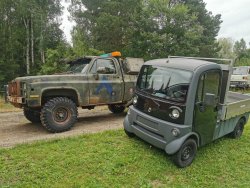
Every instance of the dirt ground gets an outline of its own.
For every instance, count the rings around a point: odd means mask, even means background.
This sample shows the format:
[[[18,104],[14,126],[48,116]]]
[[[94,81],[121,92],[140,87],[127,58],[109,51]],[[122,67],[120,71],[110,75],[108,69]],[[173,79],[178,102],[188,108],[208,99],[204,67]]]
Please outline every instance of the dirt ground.
[[[39,140],[44,140],[60,138],[67,137],[84,134],[85,133],[94,133],[114,129],[118,129],[122,128],[123,124],[123,120],[125,117],[126,113],[118,114],[112,114],[110,111],[103,107],[98,107],[93,110],[84,110],[80,109],[78,110],[79,114],[78,122],[75,125],[71,130],[66,132],[53,134],[48,132],[41,124],[35,124],[31,123],[24,117],[23,112],[16,112],[0,113],[0,147],[12,147],[18,144],[27,143],[33,142]]]

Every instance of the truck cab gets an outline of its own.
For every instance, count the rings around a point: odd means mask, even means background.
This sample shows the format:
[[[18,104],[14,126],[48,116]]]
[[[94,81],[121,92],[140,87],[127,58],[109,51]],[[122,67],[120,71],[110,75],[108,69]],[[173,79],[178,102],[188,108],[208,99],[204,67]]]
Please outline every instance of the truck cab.
[[[99,56],[86,56],[70,62],[69,70],[64,73],[51,75],[20,77],[11,81],[8,86],[8,100],[16,107],[23,108],[25,117],[32,122],[41,122],[46,129],[51,132],[61,132],[69,130],[77,120],[78,113],[77,111],[77,107],[81,107],[85,109],[92,109],[96,106],[104,105],[108,105],[110,111],[114,113],[121,113],[130,102],[133,94],[138,73],[142,64],[145,62],[140,58],[121,58],[121,52],[113,52]]]
[[[126,134],[131,137],[135,135],[155,146],[164,150],[168,154],[173,156],[173,160],[176,165],[180,167],[185,167],[191,164],[196,154],[197,148],[207,144],[229,133],[236,138],[240,137],[243,131],[244,126],[248,119],[250,110],[250,97],[246,95],[242,95],[229,92],[230,78],[232,67],[232,60],[227,60],[231,65],[219,64],[210,61],[218,61],[218,59],[203,59],[176,57],[161,59],[148,61],[142,67],[137,82],[135,93],[133,99],[133,106],[130,107],[127,115],[124,121],[124,129]]]

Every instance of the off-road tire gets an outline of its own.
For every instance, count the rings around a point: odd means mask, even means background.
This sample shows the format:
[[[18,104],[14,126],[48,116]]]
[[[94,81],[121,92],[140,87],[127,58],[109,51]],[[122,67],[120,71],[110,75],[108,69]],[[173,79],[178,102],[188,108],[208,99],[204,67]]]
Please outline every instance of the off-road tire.
[[[183,168],[189,166],[193,161],[196,155],[197,151],[197,144],[195,140],[193,139],[187,139],[182,145],[178,152],[173,155],[172,158],[173,161],[175,165],[179,167],[179,168]]]
[[[112,105],[108,105],[109,110],[113,113],[116,114],[124,112],[125,108],[125,107],[126,106],[122,105],[110,104]]]
[[[41,120],[42,124],[49,132],[56,133],[67,131],[73,127],[77,120],[78,113],[76,104],[70,99],[65,97],[57,97],[52,99],[45,103],[44,107],[42,108],[41,115]]]
[[[240,138],[243,132],[245,123],[246,123],[244,119],[243,118],[239,119],[239,120],[236,125],[234,130],[232,130],[234,131],[230,133],[231,138],[236,139]]]
[[[135,134],[127,131],[128,130],[124,129],[125,134],[130,138],[136,137],[135,136]]]
[[[23,110],[24,115],[26,118],[28,120],[33,123],[39,123],[41,122],[40,117],[40,110],[30,109],[32,108],[26,108],[26,106]]]

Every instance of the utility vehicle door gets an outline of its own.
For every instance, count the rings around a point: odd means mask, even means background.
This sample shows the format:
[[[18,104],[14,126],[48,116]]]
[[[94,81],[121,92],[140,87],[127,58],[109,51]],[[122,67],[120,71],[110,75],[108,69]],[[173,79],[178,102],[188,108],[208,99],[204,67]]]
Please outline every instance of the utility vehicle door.
[[[92,65],[89,70],[88,76],[89,88],[89,104],[91,105],[104,104],[108,104],[122,102],[123,92],[124,85],[122,75],[121,77],[121,72],[119,68],[119,64],[115,59],[109,58],[99,58],[95,59]]]
[[[218,103],[219,95],[219,90],[221,74],[219,70],[212,70],[204,73],[200,77],[196,95],[196,101],[194,115],[194,131],[198,133],[200,135],[201,141],[201,145],[203,145],[212,141],[216,125],[217,119],[217,109],[216,107]],[[209,104],[205,101],[207,96],[213,96],[214,102]]]

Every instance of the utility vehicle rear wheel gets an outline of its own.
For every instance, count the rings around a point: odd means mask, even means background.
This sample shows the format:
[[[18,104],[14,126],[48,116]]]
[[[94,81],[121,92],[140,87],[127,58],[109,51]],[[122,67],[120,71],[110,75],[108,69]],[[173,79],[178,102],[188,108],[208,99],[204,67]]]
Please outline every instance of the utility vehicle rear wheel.
[[[197,149],[197,144],[195,140],[193,139],[189,139],[185,141],[177,153],[175,153],[172,157],[173,161],[177,167],[183,168],[189,166],[193,161],[196,155]]]
[[[25,107],[23,110],[24,114],[24,115],[26,118],[27,119],[31,122],[34,123],[39,123],[41,122],[40,117],[40,110],[37,110]]]
[[[110,104],[112,105],[108,105],[109,110],[113,113],[116,114],[124,112],[125,108],[125,107],[126,106],[122,105]]]
[[[245,123],[245,120],[241,118],[237,123],[235,128],[233,132],[230,133],[230,136],[235,139],[236,139],[240,138],[243,132]]]
[[[76,104],[71,100],[65,97],[57,97],[52,99],[45,103],[44,107],[42,108],[41,115],[41,121],[43,126],[50,132],[54,133],[63,132],[68,130],[72,128],[77,120],[78,111],[77,110]]]

